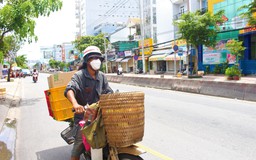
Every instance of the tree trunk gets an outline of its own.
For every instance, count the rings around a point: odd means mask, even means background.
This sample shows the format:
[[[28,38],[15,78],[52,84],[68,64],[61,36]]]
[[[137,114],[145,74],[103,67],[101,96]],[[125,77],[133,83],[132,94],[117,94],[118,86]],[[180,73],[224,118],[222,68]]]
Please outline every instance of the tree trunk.
[[[1,80],[2,76],[3,64],[0,63],[0,78]]]
[[[10,66],[8,70],[8,73],[7,82],[10,82],[11,75],[12,65],[13,63],[9,61]]]
[[[189,76],[189,67],[190,57],[188,57],[192,55],[190,54],[189,56],[189,44],[186,45],[187,49],[187,65],[186,69],[187,73],[187,76]]]
[[[197,75],[198,69],[198,46],[195,46],[196,53],[195,54],[195,59],[194,70],[196,73]]]

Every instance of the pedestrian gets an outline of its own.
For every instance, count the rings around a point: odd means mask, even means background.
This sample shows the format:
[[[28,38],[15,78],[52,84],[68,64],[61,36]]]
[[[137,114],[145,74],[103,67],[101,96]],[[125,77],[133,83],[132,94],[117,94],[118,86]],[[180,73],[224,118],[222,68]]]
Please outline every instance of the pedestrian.
[[[84,51],[83,60],[83,64],[79,68],[79,69],[73,76],[68,84],[64,93],[69,100],[72,104],[75,111],[74,120],[75,126],[79,127],[78,122],[83,120],[84,114],[85,109],[86,111],[85,105],[95,103],[99,101],[99,96],[102,94],[113,93],[113,90],[109,86],[106,76],[100,71],[101,63],[103,59],[101,52],[99,48],[95,46],[88,46]],[[71,155],[71,160],[79,160],[81,154],[85,151],[84,146],[82,140],[82,133],[79,128],[75,137],[75,140]]]

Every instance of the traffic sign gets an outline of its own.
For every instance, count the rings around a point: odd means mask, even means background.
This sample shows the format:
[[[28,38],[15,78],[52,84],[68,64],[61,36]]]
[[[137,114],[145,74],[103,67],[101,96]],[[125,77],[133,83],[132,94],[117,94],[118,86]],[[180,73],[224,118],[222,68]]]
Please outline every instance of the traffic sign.
[[[183,52],[178,52],[178,56],[182,56],[183,54]]]
[[[173,49],[175,52],[178,51],[178,47],[179,46],[175,45],[174,44]]]

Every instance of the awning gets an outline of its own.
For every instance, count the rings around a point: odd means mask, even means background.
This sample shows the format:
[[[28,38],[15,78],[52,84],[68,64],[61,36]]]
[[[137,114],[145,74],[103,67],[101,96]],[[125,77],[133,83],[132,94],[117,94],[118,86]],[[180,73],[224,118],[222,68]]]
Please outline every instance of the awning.
[[[160,55],[154,55],[150,57],[149,56],[149,61],[164,61],[164,57],[165,58],[167,54],[162,54]]]
[[[124,58],[118,58],[117,57],[116,62],[122,62],[120,61]]]
[[[122,59],[121,63],[126,62],[128,62],[131,58],[132,57],[127,57],[123,59]]]
[[[174,52],[174,50],[172,49],[165,49],[163,50],[156,50],[152,52],[152,55],[167,54],[170,54]]]
[[[166,61],[174,61],[175,60],[174,55],[175,54],[172,54],[167,56],[163,59]],[[178,56],[176,53],[176,60],[185,60],[183,59],[187,56],[182,55],[184,56]]]
[[[112,62],[116,61],[116,58],[114,57],[108,57],[108,61]]]

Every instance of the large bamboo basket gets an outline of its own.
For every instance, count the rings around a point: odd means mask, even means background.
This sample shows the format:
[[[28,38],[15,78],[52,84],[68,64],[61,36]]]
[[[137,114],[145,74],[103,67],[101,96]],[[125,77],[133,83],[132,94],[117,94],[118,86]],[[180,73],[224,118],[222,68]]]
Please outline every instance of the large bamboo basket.
[[[144,133],[144,92],[125,92],[123,93],[105,94],[100,96],[100,102],[99,104],[102,109],[103,120],[107,136],[108,144],[113,147],[122,147],[129,146],[142,140]]]

